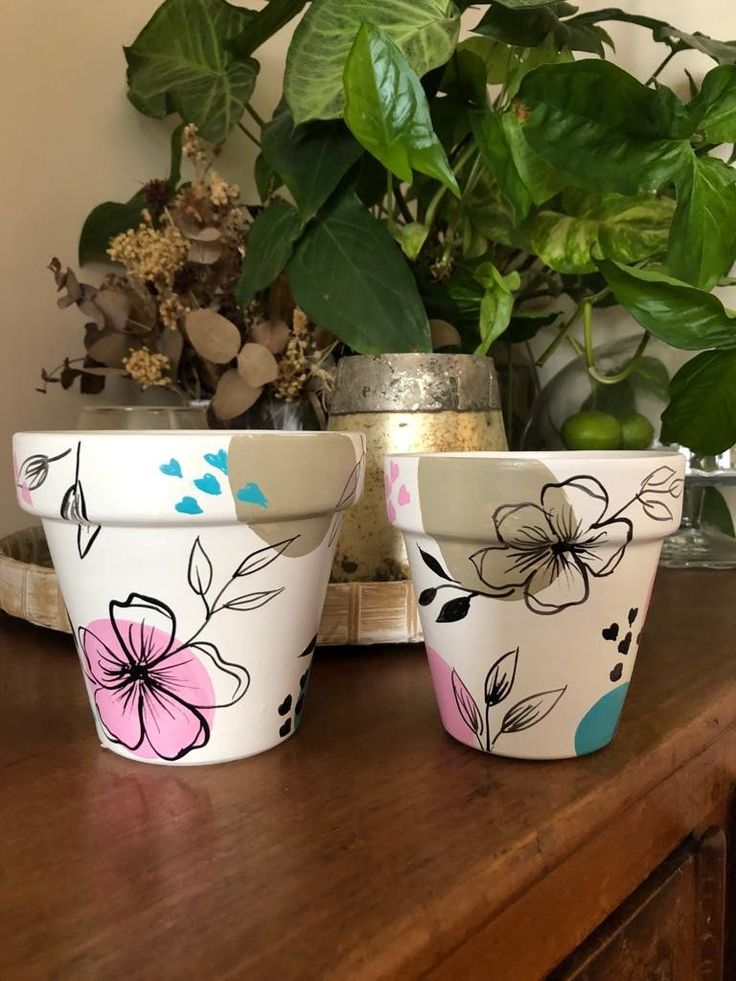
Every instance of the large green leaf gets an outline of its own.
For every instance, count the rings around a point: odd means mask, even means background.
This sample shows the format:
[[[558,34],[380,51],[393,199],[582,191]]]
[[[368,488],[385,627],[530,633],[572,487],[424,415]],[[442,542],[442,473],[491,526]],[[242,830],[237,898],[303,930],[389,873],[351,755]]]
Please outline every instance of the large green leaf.
[[[720,491],[715,487],[707,487],[704,492],[703,505],[701,516],[701,524],[708,525],[735,539],[736,531],[732,514],[727,502]]]
[[[492,246],[498,243],[512,247],[518,247],[523,244],[519,239],[518,231],[512,208],[489,171],[485,171],[469,194],[465,194],[459,203],[453,206],[459,208],[463,235],[463,253],[466,258],[474,258],[485,254]]]
[[[514,304],[514,290],[519,289],[520,277],[517,272],[504,276],[492,262],[484,262],[475,272],[475,279],[483,286],[485,291],[481,299],[479,322],[480,343],[475,350],[475,355],[486,355],[494,342],[503,335],[510,323]]]
[[[268,0],[267,5],[255,13],[242,32],[227,43],[227,48],[239,58],[246,58],[253,54],[260,46],[268,40],[300,13],[306,4],[308,0]]]
[[[262,152],[265,160],[279,176],[292,194],[303,216],[311,217],[322,207],[347,172],[361,156],[362,149],[341,121],[327,122],[295,127],[290,112],[278,113],[264,128],[262,135]]]
[[[550,43],[560,50],[564,48],[593,53],[604,56],[604,44],[612,45],[611,39],[603,28],[594,23],[576,23],[572,20],[562,20],[560,14],[573,12],[577,9],[568,4],[513,4],[496,2],[491,4],[488,11],[474,30],[480,34],[513,46],[528,48]]]
[[[736,65],[723,65],[712,70],[706,75],[699,93],[689,104],[688,109],[694,130],[701,132],[707,142],[717,144],[725,142],[736,143]]]
[[[711,289],[723,276],[727,275],[736,259],[736,170],[717,159],[692,155],[689,167],[678,178],[678,206],[672,228],[668,258],[668,264],[676,277],[706,289]]]
[[[545,210],[535,215],[525,226],[532,250],[556,271],[572,274],[596,272],[595,258],[609,258],[625,263],[641,260],[666,250],[670,226],[675,207],[671,199],[644,193],[629,197],[616,194],[599,195],[594,192],[571,190],[562,195],[564,212]]]
[[[451,0],[363,0],[313,0],[310,9],[296,29],[288,52],[284,85],[285,94],[297,124],[312,119],[335,118],[341,116],[344,104],[343,73],[348,56],[362,23],[369,23],[386,32],[401,49],[419,76],[445,63],[454,51],[459,29],[459,13]]]
[[[555,166],[572,175],[583,185],[606,192],[612,190],[625,194],[657,189],[671,182],[693,157],[690,143],[681,135],[689,126],[685,109],[670,90],[647,88],[626,72],[611,63],[585,60],[569,64],[544,66],[528,74],[520,87],[518,112],[523,118],[523,131],[532,148]]]
[[[736,311],[725,308],[719,299],[712,294],[653,270],[635,269],[606,260],[597,263],[617,301],[648,331],[675,347],[688,350],[701,350],[707,348],[736,348]]]
[[[494,176],[501,190],[513,209],[516,221],[521,222],[526,217],[533,203],[531,195],[519,172],[507,139],[501,115],[489,109],[485,113],[473,112],[470,117],[475,141],[487,165]]]
[[[290,282],[296,301],[316,323],[330,331],[359,353],[371,354],[412,351],[431,351],[429,324],[412,275],[404,257],[384,226],[374,218],[354,194],[350,194],[330,213],[310,226],[298,244],[288,268]]]
[[[558,0],[495,0],[495,2],[499,3],[503,6],[512,9],[525,9],[549,6],[556,4]]]
[[[715,455],[726,451],[736,443],[736,350],[723,351],[707,351],[695,357],[680,369],[672,380],[670,387],[671,403],[662,415],[662,441],[670,443],[679,443],[702,455]]]
[[[128,70],[129,99],[137,109],[147,115],[161,118],[176,111],[185,123],[195,123],[204,139],[220,144],[240,119],[253,90],[259,66],[253,59],[240,59],[227,50],[226,43],[239,34],[253,16],[252,12],[220,0],[165,0],[130,47],[125,48]]]
[[[345,70],[345,120],[358,141],[400,180],[411,183],[414,169],[436,179],[459,196],[460,191],[444,150],[434,131],[428,102],[420,81],[400,49],[387,34],[365,23],[361,28],[349,56]]]
[[[78,248],[79,265],[85,265],[92,262],[110,262],[107,251],[112,238],[132,228],[137,228],[142,219],[142,213],[146,205],[142,189],[128,203],[105,202],[95,207],[86,219],[82,228]]]
[[[534,203],[538,206],[544,204],[567,186],[570,180],[530,146],[523,129],[515,113],[511,111],[502,114],[502,123],[505,137],[515,164],[521,178],[528,189]]]
[[[303,230],[303,220],[299,211],[292,205],[287,202],[278,202],[262,211],[251,227],[248,238],[247,251],[236,293],[237,300],[243,307],[260,291],[271,285],[285,268],[291,257],[294,245]]]
[[[736,41],[725,42],[713,39],[699,32],[686,33],[658,19],[629,13],[618,8],[605,8],[575,15],[564,23],[571,29],[597,24],[608,21],[616,21],[634,24],[651,30],[655,40],[666,44],[674,51],[689,49],[700,51],[722,64],[736,64]]]

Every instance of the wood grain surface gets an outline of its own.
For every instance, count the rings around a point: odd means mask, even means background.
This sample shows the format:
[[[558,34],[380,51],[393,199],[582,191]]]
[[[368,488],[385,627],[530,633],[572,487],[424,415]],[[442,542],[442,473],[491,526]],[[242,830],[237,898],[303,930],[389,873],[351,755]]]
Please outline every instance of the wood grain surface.
[[[60,656],[71,640],[6,618],[0,627],[0,978],[108,978],[345,979],[437,977],[519,981],[540,977],[570,953],[712,812],[727,813],[736,767],[736,620],[732,574],[662,571],[618,736],[610,748],[581,760],[534,763],[487,757],[453,741],[440,727],[422,649],[414,647],[319,652],[301,732],[277,749],[249,760],[212,767],[172,769],[131,763],[98,748],[76,658]]]

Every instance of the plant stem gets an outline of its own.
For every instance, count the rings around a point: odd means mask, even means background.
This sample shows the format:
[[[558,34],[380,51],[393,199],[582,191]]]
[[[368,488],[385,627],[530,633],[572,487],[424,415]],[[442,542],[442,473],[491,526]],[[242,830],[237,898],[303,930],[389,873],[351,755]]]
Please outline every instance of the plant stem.
[[[265,122],[259,114],[253,107],[249,101],[245,107],[246,110],[261,129],[265,126]]]
[[[538,396],[541,393],[542,387],[530,342],[527,339],[524,344],[532,376],[533,384],[535,392]]]
[[[255,135],[250,132],[245,125],[239,122],[238,127],[258,148],[262,147],[260,142]]]
[[[582,312],[582,302],[576,308],[572,315],[561,326],[556,337],[537,359],[535,364],[539,367],[543,366],[557,349],[565,338],[570,330],[575,324],[579,318]]]
[[[394,188],[396,204],[402,216],[407,223],[410,224],[414,223],[415,219],[411,213],[398,183]]]
[[[603,375],[596,369],[592,347],[592,331],[590,342],[587,337],[585,351],[588,374],[597,382],[604,385],[615,385],[627,379],[636,367],[647,347],[651,336],[648,332],[644,334],[630,362],[620,372],[610,375]]]
[[[448,192],[448,188],[443,184],[439,188],[432,199],[428,207],[424,223],[428,228],[432,227],[436,214],[444,196]],[[458,175],[468,161],[476,151],[475,145],[471,142],[460,155],[453,169],[454,173]]]
[[[667,55],[645,83],[646,87],[650,85],[657,79],[660,74],[673,58],[677,52],[672,48]]]

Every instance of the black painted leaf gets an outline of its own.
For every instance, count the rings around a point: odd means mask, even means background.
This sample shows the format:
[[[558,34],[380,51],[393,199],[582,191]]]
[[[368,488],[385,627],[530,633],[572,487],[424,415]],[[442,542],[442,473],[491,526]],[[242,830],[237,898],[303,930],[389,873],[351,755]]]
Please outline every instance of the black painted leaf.
[[[217,675],[219,679],[223,673],[230,678],[231,691],[219,687],[216,704],[210,706],[198,705],[197,708],[221,708],[228,707],[239,701],[246,693],[250,685],[250,675],[246,668],[242,665],[227,661],[223,658],[218,649],[214,644],[200,640],[188,646],[199,652],[200,656],[209,658],[217,669]]]
[[[197,595],[204,597],[211,586],[213,574],[213,567],[202,545],[199,537],[197,537],[191,550],[188,568],[188,580],[191,588]]]
[[[472,596],[468,595],[457,598],[449,601],[443,605],[437,618],[437,623],[450,623],[459,621],[465,618],[469,612]]]
[[[671,521],[674,517],[672,511],[664,501],[649,497],[642,496],[640,499],[645,513],[648,517],[656,521]]]
[[[353,503],[359,486],[363,463],[362,458],[354,467],[349,476],[345,486],[336,506],[337,509],[341,509]]]
[[[485,695],[486,705],[497,705],[509,695],[513,687],[518,660],[519,648],[507,653],[497,660],[488,672],[485,684]]]
[[[482,720],[480,712],[476,703],[472,696],[455,670],[453,670],[451,678],[455,700],[460,714],[465,723],[476,735],[480,733],[482,729]]]
[[[78,552],[80,559],[84,559],[87,555],[92,547],[101,530],[101,525],[79,524],[77,530],[77,542]]]
[[[62,519],[78,524],[77,537],[77,545],[80,559],[85,559],[101,530],[101,526],[89,523],[84,492],[81,482],[77,480],[66,492],[62,501],[60,512]]]
[[[425,564],[429,568],[437,575],[446,580],[451,582],[454,581],[448,573],[443,568],[435,557],[426,552],[420,547],[419,548],[420,554]]]
[[[299,656],[300,658],[309,656],[313,653],[316,647],[318,639],[318,635],[315,635],[309,643],[305,649]]]
[[[522,700],[509,709],[504,717],[501,729],[501,733],[512,733],[524,731],[534,726],[544,719],[553,709],[566,691],[566,686],[565,688],[535,694]]]
[[[284,592],[284,587],[276,590],[272,590],[255,592],[239,596],[228,601],[217,607],[218,610],[223,609],[227,609],[237,611],[251,611],[262,607]]]
[[[283,738],[289,735],[291,731],[292,723],[291,718],[288,718],[279,729],[279,735]]]
[[[668,485],[677,474],[672,467],[664,466],[657,469],[644,480],[642,484],[642,489],[657,488],[662,488]]]
[[[45,481],[48,475],[49,469],[49,459],[47,455],[39,454],[27,458],[21,466],[18,475],[17,486],[20,487],[26,486],[29,491],[33,491],[39,488]]]
[[[267,546],[252,553],[245,558],[234,574],[234,578],[245,576],[261,571],[277,559],[300,536],[296,536],[278,543],[272,546]]]
[[[418,599],[419,605],[424,606],[430,605],[436,597],[437,593],[437,588],[428,588],[421,593]]]

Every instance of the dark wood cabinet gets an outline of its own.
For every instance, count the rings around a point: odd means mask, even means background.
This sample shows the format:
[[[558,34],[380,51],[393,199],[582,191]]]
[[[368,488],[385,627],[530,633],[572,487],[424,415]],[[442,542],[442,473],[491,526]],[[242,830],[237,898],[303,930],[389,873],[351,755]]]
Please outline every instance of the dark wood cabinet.
[[[712,829],[701,839],[688,841],[662,864],[642,885],[561,967],[550,974],[549,981],[700,981],[720,981],[724,978],[726,870],[726,836],[722,829]]]
[[[736,849],[731,817],[736,774],[736,626],[733,573],[665,572],[660,574],[620,729],[611,747],[585,758],[541,764],[489,757],[452,741],[441,729],[423,651],[416,647],[318,652],[301,732],[274,751],[223,766],[168,768],[132,763],[99,749],[71,640],[9,619],[0,622],[0,978],[7,981],[201,978],[255,981],[542,981],[736,981],[733,857]]]

